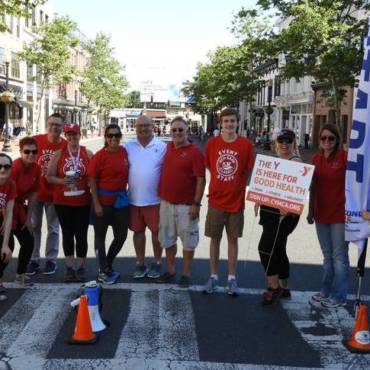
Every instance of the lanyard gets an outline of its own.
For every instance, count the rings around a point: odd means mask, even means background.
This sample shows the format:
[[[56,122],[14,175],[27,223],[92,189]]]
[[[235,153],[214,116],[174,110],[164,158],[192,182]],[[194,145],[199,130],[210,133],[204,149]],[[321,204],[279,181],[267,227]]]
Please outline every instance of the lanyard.
[[[73,164],[73,169],[76,173],[78,171],[80,162],[80,146],[78,146],[77,156],[75,158],[72,154],[69,147],[68,148],[68,152],[71,160]]]

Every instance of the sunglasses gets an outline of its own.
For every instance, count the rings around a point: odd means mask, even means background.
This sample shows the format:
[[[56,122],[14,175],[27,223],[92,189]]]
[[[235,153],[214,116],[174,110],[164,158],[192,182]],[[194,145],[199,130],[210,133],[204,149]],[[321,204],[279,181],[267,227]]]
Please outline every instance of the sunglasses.
[[[0,164],[0,171],[4,169],[6,171],[10,170],[12,166],[9,164],[4,164],[6,165]]]
[[[277,139],[277,142],[281,144],[285,143],[286,144],[291,144],[293,143],[293,139],[289,138],[279,138],[281,139]]]
[[[324,136],[320,137],[321,142],[322,141],[326,141],[333,142],[336,140],[335,136]]]
[[[107,134],[106,137],[111,139],[114,138],[120,139],[122,136],[122,134],[120,133],[114,133],[116,134],[109,133],[111,134]]]
[[[29,155],[31,154],[35,155],[39,152],[38,151],[37,149],[33,150],[25,149],[23,151],[24,154]]]
[[[171,131],[175,133],[176,132],[183,132],[184,130],[184,128],[172,128]]]

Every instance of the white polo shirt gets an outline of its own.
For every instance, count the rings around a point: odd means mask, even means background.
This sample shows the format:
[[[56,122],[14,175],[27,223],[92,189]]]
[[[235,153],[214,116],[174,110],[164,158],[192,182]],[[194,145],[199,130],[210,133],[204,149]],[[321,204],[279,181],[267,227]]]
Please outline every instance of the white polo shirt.
[[[164,142],[154,137],[147,146],[143,147],[137,139],[133,139],[126,143],[125,147],[128,153],[129,167],[129,176],[128,180],[129,190],[129,196],[130,204],[137,206],[142,206],[155,205],[160,203],[160,199],[158,193],[159,182],[164,158],[167,146]]]

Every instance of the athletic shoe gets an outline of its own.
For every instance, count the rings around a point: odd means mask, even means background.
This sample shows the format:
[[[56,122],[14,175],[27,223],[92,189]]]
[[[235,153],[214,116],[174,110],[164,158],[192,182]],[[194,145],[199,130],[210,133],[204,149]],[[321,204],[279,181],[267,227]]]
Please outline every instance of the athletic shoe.
[[[232,296],[236,296],[240,295],[240,290],[235,279],[231,279],[229,280],[228,281],[226,288],[225,286],[225,291],[228,295]]]
[[[321,305],[325,308],[337,308],[344,307],[346,306],[346,302],[339,302],[332,299],[322,300]]]
[[[56,263],[55,263],[51,261],[46,261],[44,268],[42,272],[43,275],[50,275],[55,274],[56,270]]]
[[[290,289],[286,288],[282,288],[282,293],[280,298],[283,299],[291,299],[291,293]]]
[[[14,281],[14,283],[20,287],[25,288],[29,287],[34,285],[33,281],[27,276],[17,275]]]
[[[281,288],[280,287],[275,289],[269,288],[263,293],[262,298],[262,304],[265,305],[273,305],[278,303],[282,294],[283,293]]]
[[[207,294],[211,294],[215,292],[217,289],[218,284],[218,280],[212,277],[211,276],[206,284],[203,289],[203,293]]]
[[[323,294],[322,292],[319,292],[315,294],[311,297],[311,301],[315,303],[320,303],[324,301],[328,300],[328,297]]]
[[[102,273],[100,273],[97,279],[100,282],[104,284],[111,285],[116,283],[120,275],[120,274],[114,271],[110,271],[112,272]]]
[[[64,277],[64,282],[67,283],[76,282],[76,275],[75,270],[71,267],[67,267],[66,270]]]
[[[156,262],[154,262],[150,264],[149,269],[147,275],[148,278],[157,279],[160,277],[161,273],[161,264]]]
[[[85,276],[85,268],[83,267],[81,267],[77,269],[75,275],[76,282],[84,282],[86,281]]]
[[[191,280],[189,276],[183,275],[182,275],[179,280],[178,285],[179,287],[184,288],[188,288],[191,284]]]
[[[144,278],[147,274],[148,270],[144,263],[140,265],[138,263],[135,268],[135,270],[133,274],[133,278],[136,279]]]
[[[176,276],[176,273],[170,274],[172,273],[166,272],[165,273],[161,275],[157,280],[156,278],[156,283],[173,283]]]
[[[28,266],[27,270],[26,275],[31,276],[35,275],[35,274],[39,273],[40,269],[40,267],[38,263],[32,260]]]

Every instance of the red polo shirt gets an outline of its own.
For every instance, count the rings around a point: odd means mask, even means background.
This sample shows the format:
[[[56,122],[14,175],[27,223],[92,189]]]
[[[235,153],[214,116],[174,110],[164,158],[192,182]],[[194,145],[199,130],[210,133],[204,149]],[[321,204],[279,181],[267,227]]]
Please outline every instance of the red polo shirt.
[[[325,158],[322,152],[315,155],[312,160],[312,164],[315,165],[315,171],[313,181],[316,194],[314,205],[314,218],[315,222],[324,224],[341,223],[345,223],[345,177],[347,158],[347,153],[343,150],[338,150],[336,154],[330,159]]]
[[[168,144],[165,156],[160,180],[159,191],[160,198],[170,203],[177,204],[185,204],[190,205],[193,203],[196,189],[196,177],[205,177],[205,168],[203,155],[196,145],[191,144],[177,148],[176,149],[172,141]]]

